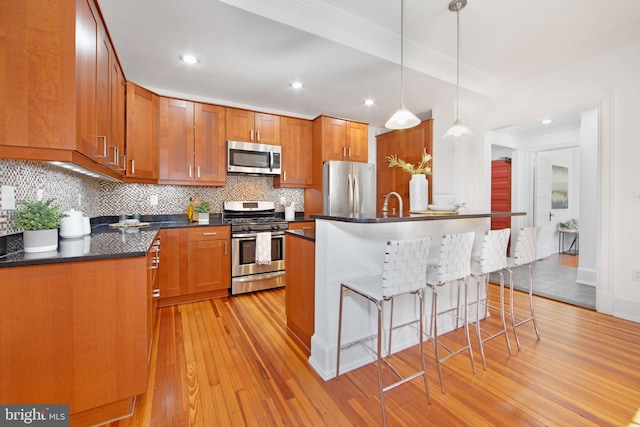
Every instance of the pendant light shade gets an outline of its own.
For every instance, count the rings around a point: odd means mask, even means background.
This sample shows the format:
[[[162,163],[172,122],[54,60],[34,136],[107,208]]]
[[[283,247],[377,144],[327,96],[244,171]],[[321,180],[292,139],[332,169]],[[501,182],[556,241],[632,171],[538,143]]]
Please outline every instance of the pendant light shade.
[[[394,130],[401,129],[405,129],[417,126],[420,122],[420,120],[404,106],[403,97],[403,56],[404,34],[404,0],[401,0],[401,54],[400,69],[401,103],[400,107],[388,120],[385,124],[386,128]]]
[[[455,120],[453,124],[445,133],[442,138],[445,139],[450,140],[468,137],[472,136],[474,133],[459,120],[459,77],[460,59],[459,61],[460,52],[459,11],[467,5],[467,0],[452,0],[449,5],[449,10],[456,13],[457,25],[457,55],[456,62],[457,66],[456,75],[456,91],[455,114]]]

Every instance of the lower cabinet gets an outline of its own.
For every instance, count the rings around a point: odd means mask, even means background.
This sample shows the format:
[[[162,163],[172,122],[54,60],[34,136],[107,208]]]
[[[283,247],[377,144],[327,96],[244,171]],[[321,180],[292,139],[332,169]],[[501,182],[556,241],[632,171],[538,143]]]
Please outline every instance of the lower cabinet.
[[[306,355],[310,355],[311,343],[311,338],[314,333],[315,327],[314,319],[315,311],[315,242],[287,233],[285,258],[286,268],[286,289],[285,298],[287,325],[287,332]]]
[[[209,298],[227,296],[230,288],[230,259],[230,228],[226,226],[198,226],[189,228],[161,229],[160,234],[162,241],[162,250],[160,254],[159,281],[159,298],[158,305],[163,306]]]
[[[132,409],[136,395],[146,393],[148,373],[149,301],[148,265],[146,257],[125,258],[6,268],[2,269],[0,284],[0,369],[2,376],[0,383],[0,403],[31,404],[35,402],[70,405],[71,425],[98,425],[110,420],[127,415]]]

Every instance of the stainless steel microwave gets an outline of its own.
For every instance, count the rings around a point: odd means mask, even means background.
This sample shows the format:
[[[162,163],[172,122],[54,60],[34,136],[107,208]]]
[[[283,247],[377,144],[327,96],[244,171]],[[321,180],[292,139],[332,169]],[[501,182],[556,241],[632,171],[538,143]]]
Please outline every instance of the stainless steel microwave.
[[[227,156],[228,162],[227,173],[234,173],[253,174],[268,175],[281,175],[281,146],[237,141],[227,141]]]

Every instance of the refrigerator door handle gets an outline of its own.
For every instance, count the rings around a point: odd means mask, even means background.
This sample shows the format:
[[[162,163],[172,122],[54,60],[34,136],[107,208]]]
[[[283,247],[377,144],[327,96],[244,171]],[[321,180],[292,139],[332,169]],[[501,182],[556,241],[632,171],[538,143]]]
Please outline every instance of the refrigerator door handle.
[[[353,177],[353,199],[352,212],[353,214],[357,214],[359,213],[360,201],[359,187],[357,177],[355,174]]]
[[[354,197],[353,190],[353,183],[352,181],[354,177],[350,174],[349,173],[347,177],[348,181],[348,198],[347,203],[348,201],[348,211],[349,213],[353,213],[353,201]]]

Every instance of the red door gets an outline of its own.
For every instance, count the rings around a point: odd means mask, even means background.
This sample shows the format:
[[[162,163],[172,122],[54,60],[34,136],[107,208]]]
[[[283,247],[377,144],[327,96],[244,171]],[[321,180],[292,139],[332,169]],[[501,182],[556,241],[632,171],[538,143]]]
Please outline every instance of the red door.
[[[491,186],[491,212],[511,212],[511,159],[501,159],[492,161]],[[498,218],[491,218],[491,230],[497,229],[511,228],[511,217],[502,217]]]

